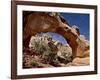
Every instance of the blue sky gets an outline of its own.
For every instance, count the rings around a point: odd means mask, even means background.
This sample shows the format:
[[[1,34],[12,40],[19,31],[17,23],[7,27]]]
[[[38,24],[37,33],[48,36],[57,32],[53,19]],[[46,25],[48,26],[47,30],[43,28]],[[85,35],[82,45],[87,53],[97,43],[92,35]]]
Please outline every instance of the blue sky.
[[[79,28],[80,32],[80,34],[85,36],[88,41],[89,39],[89,25],[90,27],[89,22],[89,16],[90,18],[89,14],[85,14],[75,13],[60,13],[60,15],[64,17],[64,18],[71,26],[75,25]],[[63,44],[67,44],[67,43],[63,36],[60,35],[56,33],[48,32],[47,34],[51,35],[55,41],[56,40],[57,40],[63,43]]]
[[[52,36],[53,39],[60,42],[65,45],[66,43],[67,45],[67,42],[63,36],[57,33],[51,32],[47,32],[48,35]]]

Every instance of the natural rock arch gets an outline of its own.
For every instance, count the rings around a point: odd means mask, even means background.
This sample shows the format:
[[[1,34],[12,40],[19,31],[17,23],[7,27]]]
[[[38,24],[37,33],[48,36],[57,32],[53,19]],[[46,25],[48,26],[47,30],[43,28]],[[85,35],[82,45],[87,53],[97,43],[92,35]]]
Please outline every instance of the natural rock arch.
[[[31,36],[37,34],[35,33],[44,32],[55,32],[62,35],[67,41],[70,46],[72,49],[73,57],[80,56],[82,56],[82,54],[84,50],[85,46],[84,45],[81,49],[79,46],[80,45],[79,42],[79,36],[80,34],[78,28],[73,28],[68,24],[69,23],[65,21],[64,18],[57,13],[49,12],[34,12],[28,13],[28,15],[25,14],[25,12],[24,12],[24,16],[23,21],[24,21],[23,40],[24,46],[28,46],[29,42]],[[80,53],[77,52],[80,51]]]

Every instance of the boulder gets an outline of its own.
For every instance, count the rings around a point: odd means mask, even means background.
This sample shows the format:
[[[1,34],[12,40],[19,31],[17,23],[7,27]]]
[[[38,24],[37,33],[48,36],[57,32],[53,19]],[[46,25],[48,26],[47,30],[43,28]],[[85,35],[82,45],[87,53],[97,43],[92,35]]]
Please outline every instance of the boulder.
[[[75,57],[77,58],[73,59],[72,64],[72,66],[85,66],[90,64],[90,58],[89,57],[81,58]]]
[[[71,47],[67,45],[68,46],[64,46],[64,45],[58,48],[58,50],[57,55],[60,62],[67,63],[72,61],[72,51]]]

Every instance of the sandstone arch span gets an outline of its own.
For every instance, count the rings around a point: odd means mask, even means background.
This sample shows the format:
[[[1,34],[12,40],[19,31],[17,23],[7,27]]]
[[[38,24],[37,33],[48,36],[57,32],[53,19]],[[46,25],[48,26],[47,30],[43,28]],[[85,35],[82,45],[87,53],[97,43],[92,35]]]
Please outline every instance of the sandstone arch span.
[[[23,40],[24,46],[26,46],[30,43],[29,42],[31,36],[37,34],[35,33],[44,32],[55,32],[62,35],[65,38],[72,49],[73,57],[80,56],[82,56],[82,54],[85,48],[85,47],[84,45],[81,49],[79,46],[80,46],[79,39],[79,37],[80,33],[78,28],[73,28],[69,25],[67,21],[63,20],[65,19],[57,13],[51,12],[52,13],[48,12],[32,12],[29,14],[28,12],[28,15],[24,14],[27,16],[24,16],[24,25],[25,23],[23,30],[24,28],[23,33]],[[79,54],[78,52],[79,50]]]

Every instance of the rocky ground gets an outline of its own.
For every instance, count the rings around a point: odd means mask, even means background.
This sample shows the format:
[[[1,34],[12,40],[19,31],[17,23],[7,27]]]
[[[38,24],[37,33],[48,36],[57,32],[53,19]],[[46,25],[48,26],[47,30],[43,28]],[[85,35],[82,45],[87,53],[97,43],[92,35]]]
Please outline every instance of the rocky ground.
[[[75,57],[73,60],[72,55],[72,50],[68,44],[66,46],[64,45],[60,42],[52,40],[52,37],[51,37],[47,35],[45,36],[41,36],[43,37],[37,36],[32,36],[30,42],[29,47],[27,48],[24,47],[23,50],[23,68],[38,68],[53,67],[61,67],[76,66],[82,66],[89,65],[89,50],[86,50],[84,53],[83,57],[79,58],[80,57]]]

